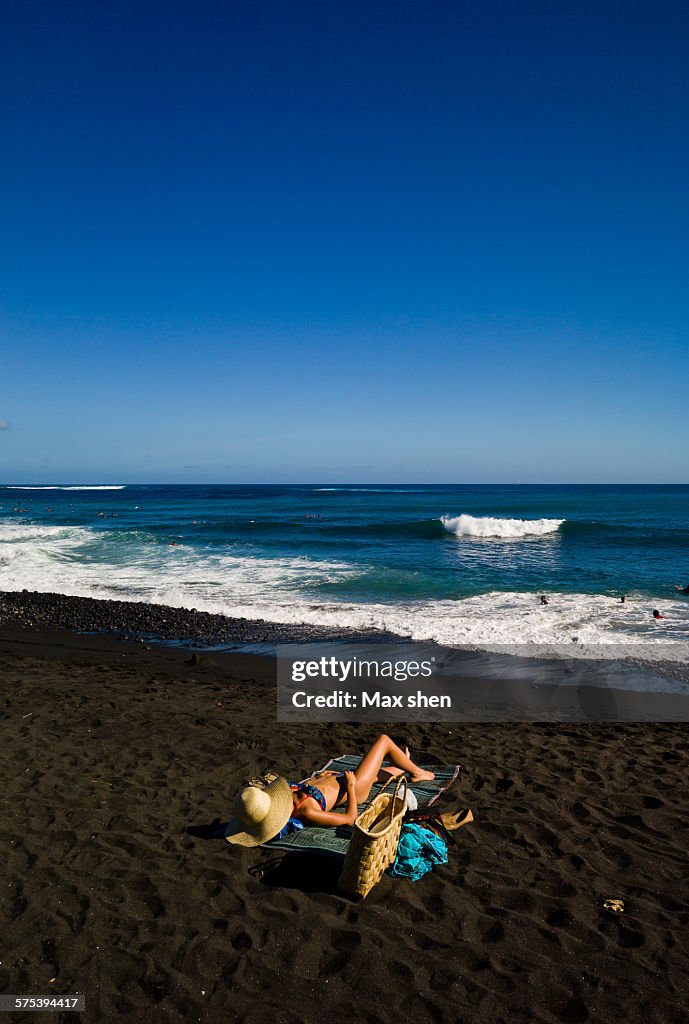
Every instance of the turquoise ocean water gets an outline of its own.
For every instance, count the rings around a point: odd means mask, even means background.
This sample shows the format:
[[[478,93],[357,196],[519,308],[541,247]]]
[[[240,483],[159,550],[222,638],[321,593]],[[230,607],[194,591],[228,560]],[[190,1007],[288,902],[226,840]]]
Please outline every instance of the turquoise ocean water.
[[[689,585],[689,486],[326,486],[67,486],[59,487],[0,487],[0,589],[52,591],[94,597],[150,601],[255,618],[360,627],[383,626],[406,635],[458,645],[483,646],[529,642],[579,645],[581,649],[600,642],[645,643],[689,641],[689,598],[674,591],[673,584]],[[650,613],[657,607],[665,618],[655,621]],[[537,599],[544,592],[548,606]]]

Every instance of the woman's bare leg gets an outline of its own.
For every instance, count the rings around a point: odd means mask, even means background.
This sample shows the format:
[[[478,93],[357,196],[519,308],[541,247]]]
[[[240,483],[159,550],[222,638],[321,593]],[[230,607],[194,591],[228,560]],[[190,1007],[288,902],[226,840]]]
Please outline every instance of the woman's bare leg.
[[[375,742],[355,771],[357,801],[363,801],[368,797],[371,787],[376,782],[383,760],[389,760],[400,771],[409,773],[411,781],[415,782],[432,780],[435,775],[431,772],[425,771],[415,764],[387,735],[382,734]]]

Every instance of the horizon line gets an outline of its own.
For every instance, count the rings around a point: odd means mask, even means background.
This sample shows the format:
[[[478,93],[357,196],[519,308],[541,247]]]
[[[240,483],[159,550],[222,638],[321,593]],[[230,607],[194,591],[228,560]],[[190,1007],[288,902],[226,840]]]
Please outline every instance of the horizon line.
[[[135,481],[115,484],[91,481],[69,481],[51,482],[41,481],[0,483],[0,488],[28,489],[38,488],[87,487],[91,488],[124,489],[128,487],[194,487],[198,486],[223,487],[321,487],[325,489],[360,487],[364,488],[379,487],[503,487],[581,486],[598,487],[614,486],[618,487],[655,486],[680,487],[689,486],[689,482],[657,481],[546,481],[537,482],[501,481],[484,482],[474,481],[455,482],[445,481],[426,482],[408,481],[395,482],[381,481],[295,481],[291,482],[277,481]]]

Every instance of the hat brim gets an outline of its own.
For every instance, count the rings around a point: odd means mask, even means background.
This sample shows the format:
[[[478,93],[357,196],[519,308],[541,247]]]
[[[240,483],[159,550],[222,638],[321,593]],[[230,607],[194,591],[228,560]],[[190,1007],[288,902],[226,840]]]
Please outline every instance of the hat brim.
[[[229,822],[225,835],[226,842],[247,847],[259,846],[275,837],[287,823],[293,811],[293,798],[292,791],[286,779],[279,778],[264,789],[269,796],[271,802],[268,814],[254,826],[247,828],[246,824],[240,819],[235,817]]]

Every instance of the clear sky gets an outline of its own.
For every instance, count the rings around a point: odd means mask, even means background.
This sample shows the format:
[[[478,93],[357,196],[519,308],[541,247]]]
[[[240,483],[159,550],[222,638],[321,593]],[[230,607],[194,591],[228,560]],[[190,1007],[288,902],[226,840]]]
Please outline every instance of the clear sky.
[[[688,482],[689,478],[689,7],[685,2],[488,0],[303,2],[11,0],[0,14],[0,481],[7,482],[423,481],[430,482]]]

